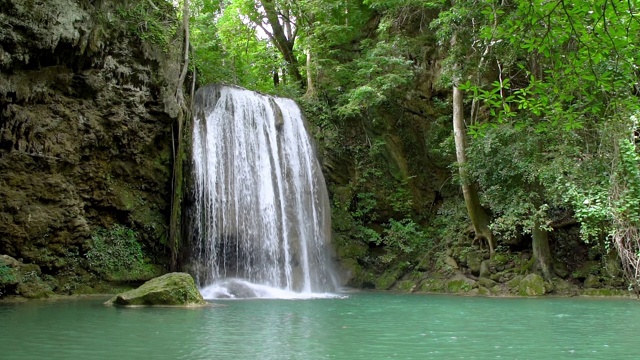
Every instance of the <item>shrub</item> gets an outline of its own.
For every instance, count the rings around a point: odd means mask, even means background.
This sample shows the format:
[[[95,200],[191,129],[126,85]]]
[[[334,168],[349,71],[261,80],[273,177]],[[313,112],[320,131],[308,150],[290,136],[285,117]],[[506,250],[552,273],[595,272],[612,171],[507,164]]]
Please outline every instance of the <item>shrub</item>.
[[[101,228],[95,231],[92,236],[91,247],[86,256],[90,269],[101,275],[108,277],[112,277],[116,274],[124,272],[130,273],[134,273],[143,271],[145,266],[144,255],[141,245],[137,240],[137,233],[133,230],[121,225],[115,225],[109,229],[105,229]]]

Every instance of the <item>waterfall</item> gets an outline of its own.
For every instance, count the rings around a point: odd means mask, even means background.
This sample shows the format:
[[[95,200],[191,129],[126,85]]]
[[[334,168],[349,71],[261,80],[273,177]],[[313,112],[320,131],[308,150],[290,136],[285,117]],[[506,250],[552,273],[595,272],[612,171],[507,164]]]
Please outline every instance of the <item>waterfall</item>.
[[[267,96],[236,87],[210,85],[196,92],[193,133],[193,164],[194,200],[191,213],[192,269],[205,297],[286,297],[283,293],[304,295],[326,293],[336,290],[337,281],[331,266],[330,251],[330,212],[326,185],[300,110],[293,100]]]

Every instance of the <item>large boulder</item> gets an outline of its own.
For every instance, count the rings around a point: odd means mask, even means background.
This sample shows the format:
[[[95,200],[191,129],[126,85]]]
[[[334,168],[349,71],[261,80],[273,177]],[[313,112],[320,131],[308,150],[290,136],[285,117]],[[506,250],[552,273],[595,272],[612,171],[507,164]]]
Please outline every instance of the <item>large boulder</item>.
[[[547,292],[547,288],[549,287],[542,277],[533,273],[528,275],[523,279],[519,283],[519,295],[524,296],[539,296],[543,295]]]
[[[105,304],[109,305],[132,306],[203,306],[208,304],[203,298],[198,290],[192,277],[186,273],[169,273],[148,281],[138,288],[119,294],[108,300]]]

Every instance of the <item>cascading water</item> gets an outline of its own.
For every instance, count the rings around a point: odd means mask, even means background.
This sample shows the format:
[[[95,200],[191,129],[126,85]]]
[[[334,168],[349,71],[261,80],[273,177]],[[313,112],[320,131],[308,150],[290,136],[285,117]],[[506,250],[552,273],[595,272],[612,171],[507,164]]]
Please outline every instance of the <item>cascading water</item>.
[[[336,290],[337,282],[332,269],[329,253],[331,228],[328,195],[323,177],[299,109],[295,102],[289,99],[271,97],[235,87],[211,85],[197,91],[194,111],[193,154],[194,194],[192,236],[194,242],[192,266],[205,298],[230,297],[300,297],[315,296]]]

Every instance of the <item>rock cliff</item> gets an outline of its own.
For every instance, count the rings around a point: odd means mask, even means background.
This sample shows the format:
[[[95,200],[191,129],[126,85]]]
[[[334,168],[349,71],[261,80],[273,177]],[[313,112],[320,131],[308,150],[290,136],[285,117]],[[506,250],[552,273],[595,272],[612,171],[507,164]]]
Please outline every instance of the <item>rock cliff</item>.
[[[177,115],[175,92],[179,77],[181,41],[175,40],[178,27],[170,16],[175,13],[167,2],[92,0],[0,0],[0,200],[0,254],[7,254],[26,264],[37,264],[54,290],[59,292],[72,291],[80,284],[90,283],[94,277],[85,255],[91,248],[91,236],[99,229],[120,225],[133,229],[150,263],[163,263],[171,182],[172,124]]]

